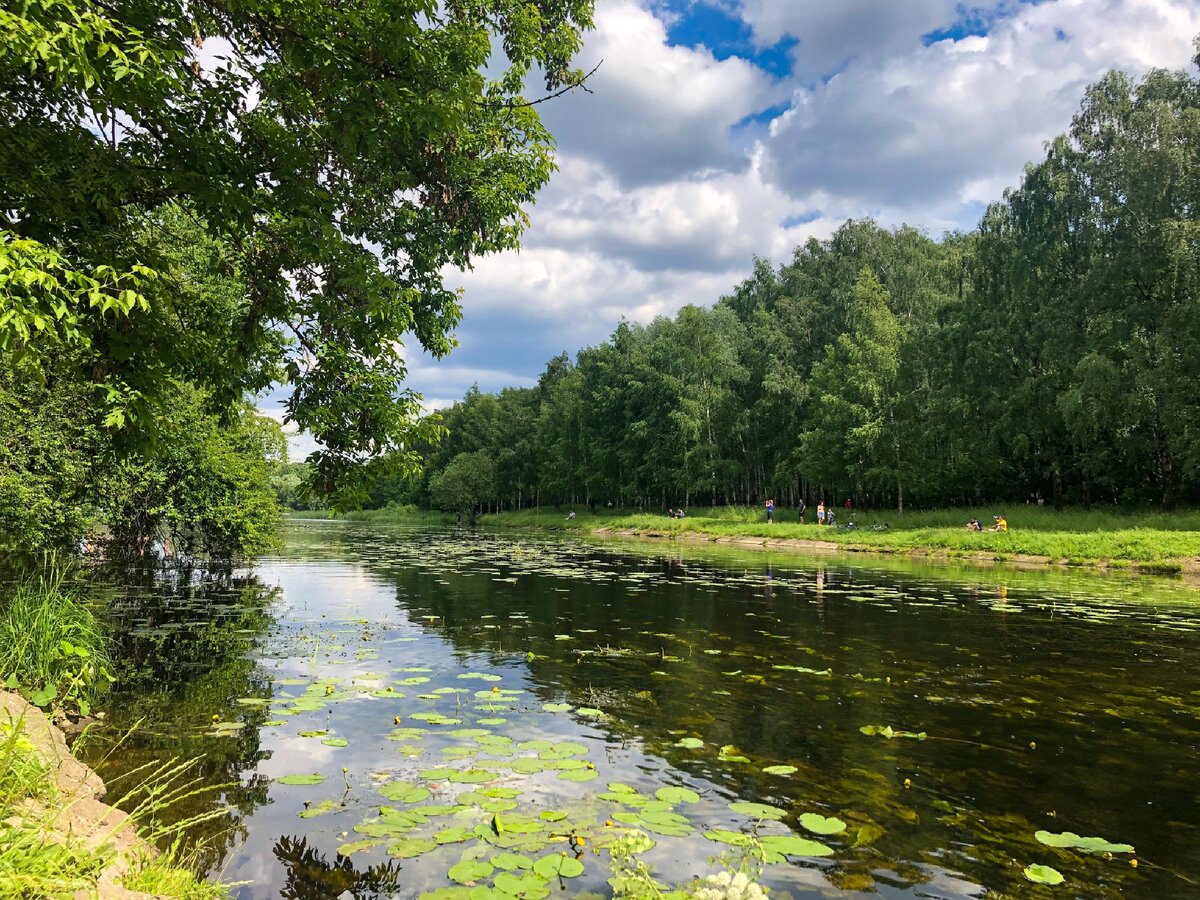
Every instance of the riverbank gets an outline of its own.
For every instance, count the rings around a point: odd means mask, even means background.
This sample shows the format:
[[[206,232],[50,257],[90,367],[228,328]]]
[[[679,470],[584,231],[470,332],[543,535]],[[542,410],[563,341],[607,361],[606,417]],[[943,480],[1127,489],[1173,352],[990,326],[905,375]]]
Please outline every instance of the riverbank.
[[[136,817],[103,802],[109,790],[97,774],[73,756],[61,731],[38,709],[15,692],[0,690],[0,898],[40,897],[109,898],[116,900],[149,900],[177,898],[188,900],[223,900],[229,893],[223,886],[205,883],[151,846],[138,833]]]
[[[988,510],[963,509],[908,513],[901,517],[894,513],[837,511],[844,521],[855,521],[855,528],[817,526],[810,521],[800,524],[796,510],[778,509],[775,522],[768,524],[761,510],[748,508],[696,509],[682,520],[641,513],[592,513],[578,510],[575,519],[566,519],[566,511],[508,512],[484,516],[481,523],[489,527],[526,528],[763,547],[809,553],[871,553],[990,562],[1129,570],[1149,574],[1200,575],[1200,513],[1192,511],[1175,513],[1074,510],[1056,511],[1038,507],[1021,507],[1007,513],[1009,532],[969,532],[963,526],[973,516],[988,524],[993,520]],[[353,514],[356,521],[409,522],[404,513],[379,509]],[[427,525],[436,514],[421,511],[413,520]],[[453,518],[444,514],[434,520],[449,523]]]

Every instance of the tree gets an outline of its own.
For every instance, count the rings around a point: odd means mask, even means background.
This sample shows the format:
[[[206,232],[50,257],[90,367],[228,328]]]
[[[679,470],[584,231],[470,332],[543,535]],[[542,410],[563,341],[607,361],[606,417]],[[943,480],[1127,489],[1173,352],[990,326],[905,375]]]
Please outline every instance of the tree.
[[[821,479],[832,482],[847,477],[856,487],[897,488],[898,506],[903,509],[902,451],[895,419],[895,387],[901,361],[902,330],[887,304],[887,293],[870,269],[863,268],[855,285],[849,318],[851,330],[826,349],[825,357],[812,379],[815,402],[815,426],[803,436],[803,453],[807,464]]]
[[[481,450],[471,453],[462,453],[454,457],[446,467],[432,478],[430,484],[430,495],[435,505],[447,510],[468,511],[473,519],[476,507],[493,499],[495,495],[496,477],[496,466],[486,452]]]
[[[361,3],[333,7],[311,0],[264,4],[239,0],[41,0],[0,9],[0,343],[29,377],[38,378],[55,347],[71,348],[83,377],[102,397],[106,425],[154,433],[180,376],[192,380],[216,410],[232,410],[246,393],[280,378],[291,387],[286,414],[323,444],[311,467],[316,485],[330,490],[362,461],[415,442],[419,397],[403,387],[402,338],[409,333],[437,357],[451,350],[460,307],[440,274],[447,267],[466,267],[480,254],[517,246],[530,203],[553,169],[551,138],[521,91],[532,69],[542,72],[547,91],[559,92],[584,80],[570,63],[591,20],[593,0],[416,0],[407,4]],[[188,220],[208,234],[221,267],[237,276],[227,316],[197,334],[186,361],[170,345],[179,314],[170,245],[187,244]]]

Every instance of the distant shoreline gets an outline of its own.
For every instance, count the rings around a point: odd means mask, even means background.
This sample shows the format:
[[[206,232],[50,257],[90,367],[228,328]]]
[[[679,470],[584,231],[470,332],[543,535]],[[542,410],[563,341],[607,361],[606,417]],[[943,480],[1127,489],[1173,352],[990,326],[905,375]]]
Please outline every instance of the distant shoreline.
[[[584,510],[568,521],[565,512],[542,509],[482,515],[484,527],[515,528],[716,544],[809,553],[845,553],[1012,564],[1024,567],[1082,568],[1156,575],[1181,575],[1200,580],[1200,514],[1193,511],[1174,513],[1070,510],[1058,511],[1022,506],[1009,515],[1010,532],[967,532],[965,522],[973,516],[991,521],[980,509],[944,510],[905,513],[869,511],[852,513],[858,528],[829,528],[796,521],[797,511],[779,508],[775,522],[768,524],[758,508],[742,507],[695,511],[682,519],[637,512],[590,513]],[[351,512],[344,517],[352,521],[439,525],[454,522],[451,514],[405,508]]]

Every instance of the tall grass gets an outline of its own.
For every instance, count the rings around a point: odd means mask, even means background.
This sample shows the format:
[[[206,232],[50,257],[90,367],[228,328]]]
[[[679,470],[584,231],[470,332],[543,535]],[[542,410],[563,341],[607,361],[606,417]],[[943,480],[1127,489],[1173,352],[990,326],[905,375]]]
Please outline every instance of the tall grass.
[[[0,900],[69,896],[78,890],[95,891],[98,876],[114,857],[104,845],[91,850],[74,834],[56,835],[53,822],[74,801],[57,793],[49,764],[43,760],[26,736],[21,722],[0,723]],[[224,813],[219,809],[185,821],[164,826],[161,815],[170,807],[202,792],[222,789],[227,786],[206,786],[186,776],[196,768],[197,760],[173,761],[149,764],[122,777],[130,784],[122,803],[143,840],[166,842],[167,850],[158,856],[146,852],[133,859],[122,884],[128,888],[182,900],[222,900],[229,897],[229,886],[206,882],[195,873],[196,851],[184,851],[184,831],[191,826]]]
[[[7,688],[20,690],[37,706],[68,706],[87,715],[98,696],[111,680],[111,663],[106,635],[90,606],[77,592],[66,585],[66,570],[51,561],[41,572],[19,584],[7,602],[0,600],[0,676]]]

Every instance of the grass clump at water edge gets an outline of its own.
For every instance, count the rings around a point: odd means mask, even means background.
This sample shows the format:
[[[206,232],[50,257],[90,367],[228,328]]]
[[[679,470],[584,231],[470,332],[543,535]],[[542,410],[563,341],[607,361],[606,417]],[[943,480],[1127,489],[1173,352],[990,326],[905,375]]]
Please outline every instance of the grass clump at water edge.
[[[0,600],[0,668],[6,688],[19,691],[36,706],[57,710],[66,709],[88,715],[99,696],[112,680],[107,638],[92,608],[76,590],[67,586],[65,568],[51,563],[36,575],[19,583],[8,600]]]

